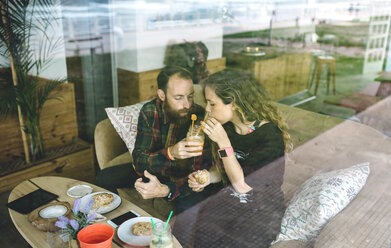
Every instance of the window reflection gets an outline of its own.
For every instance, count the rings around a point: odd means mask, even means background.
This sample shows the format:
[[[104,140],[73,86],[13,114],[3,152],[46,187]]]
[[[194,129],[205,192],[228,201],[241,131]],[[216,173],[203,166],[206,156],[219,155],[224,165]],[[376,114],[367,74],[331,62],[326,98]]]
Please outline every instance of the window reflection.
[[[281,111],[287,123],[293,146],[292,156],[285,160],[269,161],[266,166],[247,175],[245,179],[259,186],[266,192],[269,188],[264,182],[278,176],[279,184],[268,197],[275,200],[275,218],[261,223],[258,232],[278,231],[285,208],[299,186],[314,173],[342,168],[342,160],[354,164],[367,161],[361,146],[346,147],[344,141],[355,143],[360,135],[367,132],[378,142],[374,133],[358,127],[358,123],[375,128],[387,140],[391,135],[387,113],[390,109],[372,110],[377,106],[390,107],[378,103],[391,95],[390,57],[390,14],[391,4],[387,1],[357,0],[353,1],[301,0],[272,1],[268,0],[224,0],[218,1],[194,0],[81,0],[75,1],[61,0],[52,11],[58,11],[59,25],[54,31],[47,30],[45,34],[60,37],[62,46],[56,62],[39,76],[50,79],[66,74],[70,83],[74,84],[75,112],[77,119],[78,138],[97,144],[96,126],[104,121],[110,125],[105,108],[130,107],[120,109],[115,113],[135,139],[138,115],[129,117],[133,105],[156,98],[158,89],[157,77],[164,66],[178,66],[190,72],[192,79],[198,90],[193,101],[206,109],[208,105],[203,90],[204,82],[213,74],[229,69],[234,69],[252,76],[266,91],[270,99]],[[228,185],[221,186],[224,190],[190,205],[178,218],[174,232],[184,247],[198,239],[208,242],[206,236],[218,235],[217,224],[212,235],[205,229],[200,233],[196,228],[203,228],[204,223],[228,221],[218,214],[230,215],[226,208],[220,212],[217,208],[229,206],[224,200],[232,193]],[[126,160],[112,166],[129,162],[129,142],[121,142],[115,156],[105,164],[119,162],[118,156],[126,154]],[[22,149],[10,152],[5,149],[0,155],[10,161],[14,157],[22,157]],[[2,68],[9,70],[9,61],[6,55],[0,58]],[[341,139],[334,132],[345,125],[356,131],[340,131]],[[329,165],[323,153],[338,159]],[[281,166],[280,171],[264,172],[277,164]],[[265,248],[273,240],[271,236],[265,239]],[[260,210],[252,205],[245,213]],[[97,152],[98,164],[103,169],[102,163]],[[33,17],[39,20],[42,14],[36,13]],[[295,167],[298,160],[304,167]],[[237,211],[237,205],[233,205],[231,211]],[[179,233],[178,228],[187,231]],[[248,213],[247,218],[254,217]]]

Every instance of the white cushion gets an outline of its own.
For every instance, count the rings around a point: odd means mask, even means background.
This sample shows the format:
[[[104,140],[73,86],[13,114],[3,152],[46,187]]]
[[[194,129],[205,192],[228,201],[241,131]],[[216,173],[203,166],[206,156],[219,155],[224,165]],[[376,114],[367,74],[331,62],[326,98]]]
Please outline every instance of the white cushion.
[[[130,153],[133,151],[136,138],[137,132],[138,119],[140,111],[142,107],[147,101],[143,101],[145,102],[138,103],[130,106],[105,108],[105,110],[113,126],[119,135],[125,143]]]
[[[327,173],[316,175],[305,181],[293,196],[287,208],[283,217],[280,232],[273,244],[279,241],[292,240],[298,240],[304,242],[311,242],[315,240],[325,225],[344,208],[351,202],[360,191],[365,184],[370,171],[369,162],[355,165],[345,169],[335,170]]]

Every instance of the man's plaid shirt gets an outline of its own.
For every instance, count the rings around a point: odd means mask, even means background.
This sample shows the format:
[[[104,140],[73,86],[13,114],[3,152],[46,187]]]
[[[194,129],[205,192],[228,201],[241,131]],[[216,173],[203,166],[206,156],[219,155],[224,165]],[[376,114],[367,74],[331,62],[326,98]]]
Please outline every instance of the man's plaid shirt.
[[[171,201],[180,196],[186,196],[191,190],[187,184],[187,177],[192,171],[207,168],[211,162],[208,163],[205,157],[203,164],[203,156],[181,160],[170,160],[166,149],[174,145],[186,137],[186,134],[191,123],[190,117],[188,123],[180,127],[174,123],[169,141],[167,138],[170,126],[170,121],[164,112],[163,107],[163,102],[157,98],[145,104],[141,109],[138,121],[137,134],[135,145],[132,155],[135,168],[137,173],[141,176],[145,170],[156,176],[161,183],[165,184],[170,188],[170,192],[168,198]],[[194,104],[189,112],[196,114],[200,120],[204,115],[204,110],[198,105]],[[204,146],[204,153],[210,150]]]

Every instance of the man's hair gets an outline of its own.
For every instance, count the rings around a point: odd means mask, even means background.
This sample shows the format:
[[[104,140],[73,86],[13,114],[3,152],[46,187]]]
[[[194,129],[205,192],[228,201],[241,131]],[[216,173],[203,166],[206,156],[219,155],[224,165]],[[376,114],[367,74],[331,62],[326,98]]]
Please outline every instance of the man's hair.
[[[170,77],[177,74],[180,78],[185,79],[192,80],[192,76],[190,72],[187,70],[183,68],[175,66],[166,66],[168,67],[164,67],[162,71],[158,74],[157,81],[158,85],[158,89],[160,89],[166,92],[167,86],[168,80],[169,82]]]

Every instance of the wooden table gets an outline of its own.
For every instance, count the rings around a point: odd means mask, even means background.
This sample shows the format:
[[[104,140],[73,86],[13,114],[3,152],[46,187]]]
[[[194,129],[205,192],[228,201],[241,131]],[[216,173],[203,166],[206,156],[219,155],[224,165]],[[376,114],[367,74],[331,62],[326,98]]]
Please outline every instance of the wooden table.
[[[62,201],[69,202],[72,207],[76,198],[69,197],[66,193],[67,189],[75,185],[81,184],[85,184],[89,185],[93,188],[93,192],[108,191],[95,185],[81,181],[60,177],[48,176],[46,177],[39,177],[27,180],[19,184],[11,191],[8,202],[10,202],[40,188],[56,194],[60,197],[55,201]],[[34,248],[44,248],[49,247],[45,240],[47,236],[47,233],[39,230],[32,225],[28,220],[26,215],[21,214],[13,210],[9,209],[10,216],[17,229],[27,242]],[[149,214],[134,204],[122,198],[122,204],[116,209],[106,214],[107,220],[114,218],[130,210],[134,210],[142,216],[150,216]],[[131,247],[122,243],[115,234],[113,238],[112,248],[123,247]],[[174,247],[178,248],[182,247],[174,236]]]

